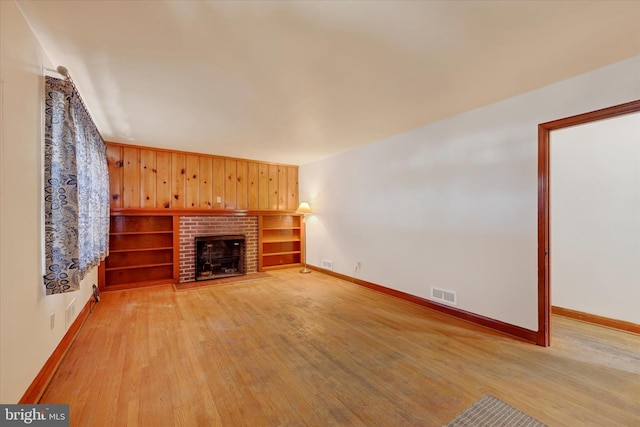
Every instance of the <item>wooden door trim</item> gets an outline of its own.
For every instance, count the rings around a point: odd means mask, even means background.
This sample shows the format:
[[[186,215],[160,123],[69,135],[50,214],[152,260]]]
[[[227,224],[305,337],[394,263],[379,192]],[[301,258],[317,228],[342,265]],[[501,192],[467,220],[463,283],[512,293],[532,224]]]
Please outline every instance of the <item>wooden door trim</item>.
[[[549,157],[550,153],[549,138],[551,131],[633,113],[640,112],[640,99],[623,104],[540,124],[538,126],[538,323],[537,344],[541,346],[550,346],[550,323],[551,309],[550,286],[550,232],[549,209]]]

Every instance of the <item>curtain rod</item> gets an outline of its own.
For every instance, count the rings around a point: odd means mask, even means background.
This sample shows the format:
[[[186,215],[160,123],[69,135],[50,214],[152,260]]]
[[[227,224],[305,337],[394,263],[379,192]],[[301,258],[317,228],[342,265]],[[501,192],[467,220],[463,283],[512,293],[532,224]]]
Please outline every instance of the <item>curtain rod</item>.
[[[63,66],[59,66],[55,69],[53,69],[46,67],[44,69],[51,72],[61,75],[61,76],[65,77],[65,79],[70,81],[73,82],[67,68]]]
[[[72,80],[67,68],[61,65],[60,65],[56,68],[56,72],[57,72],[68,79],[69,81],[73,81]]]

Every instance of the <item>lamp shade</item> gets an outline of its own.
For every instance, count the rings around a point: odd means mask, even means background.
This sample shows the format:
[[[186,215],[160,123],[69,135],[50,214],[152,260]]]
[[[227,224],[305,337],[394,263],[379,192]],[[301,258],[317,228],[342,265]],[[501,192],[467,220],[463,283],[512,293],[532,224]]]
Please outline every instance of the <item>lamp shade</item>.
[[[306,202],[301,202],[299,206],[296,211],[296,213],[301,214],[311,214],[312,212],[310,205]]]

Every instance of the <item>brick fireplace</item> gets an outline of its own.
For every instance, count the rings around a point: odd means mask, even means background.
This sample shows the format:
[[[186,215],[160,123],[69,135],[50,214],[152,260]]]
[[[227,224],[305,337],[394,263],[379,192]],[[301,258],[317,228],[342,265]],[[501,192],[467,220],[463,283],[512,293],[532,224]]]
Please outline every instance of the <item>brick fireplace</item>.
[[[180,283],[195,281],[195,265],[196,261],[195,246],[195,238],[203,236],[228,235],[245,235],[245,261],[246,273],[253,273],[258,271],[258,216],[181,216],[179,223],[180,247],[179,272],[179,279]]]

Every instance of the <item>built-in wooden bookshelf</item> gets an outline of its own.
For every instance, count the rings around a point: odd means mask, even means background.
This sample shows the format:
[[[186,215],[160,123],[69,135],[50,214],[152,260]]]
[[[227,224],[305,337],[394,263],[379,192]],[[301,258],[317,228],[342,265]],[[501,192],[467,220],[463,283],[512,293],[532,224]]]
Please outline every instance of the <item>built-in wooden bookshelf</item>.
[[[299,203],[298,166],[268,162],[110,142],[106,142],[107,165],[109,171],[110,201],[112,224],[110,239],[110,256],[100,265],[98,282],[101,289],[123,289],[162,283],[179,282],[180,278],[180,216],[257,216],[261,220],[266,217],[266,228],[259,236],[257,264],[259,270],[300,265],[304,257],[304,228],[300,216],[294,213]],[[249,254],[256,269],[255,249]]]
[[[176,278],[176,255],[177,249],[174,239],[177,234],[177,217],[169,215],[162,216],[142,215],[131,216],[123,215],[113,215],[111,219],[109,249],[109,254],[103,266],[103,272],[102,289],[106,290],[138,287],[161,283],[172,283]]]
[[[263,271],[271,269],[291,267],[300,265],[304,257],[304,224],[300,215],[292,214],[282,215],[264,215],[259,217],[259,270]]]

